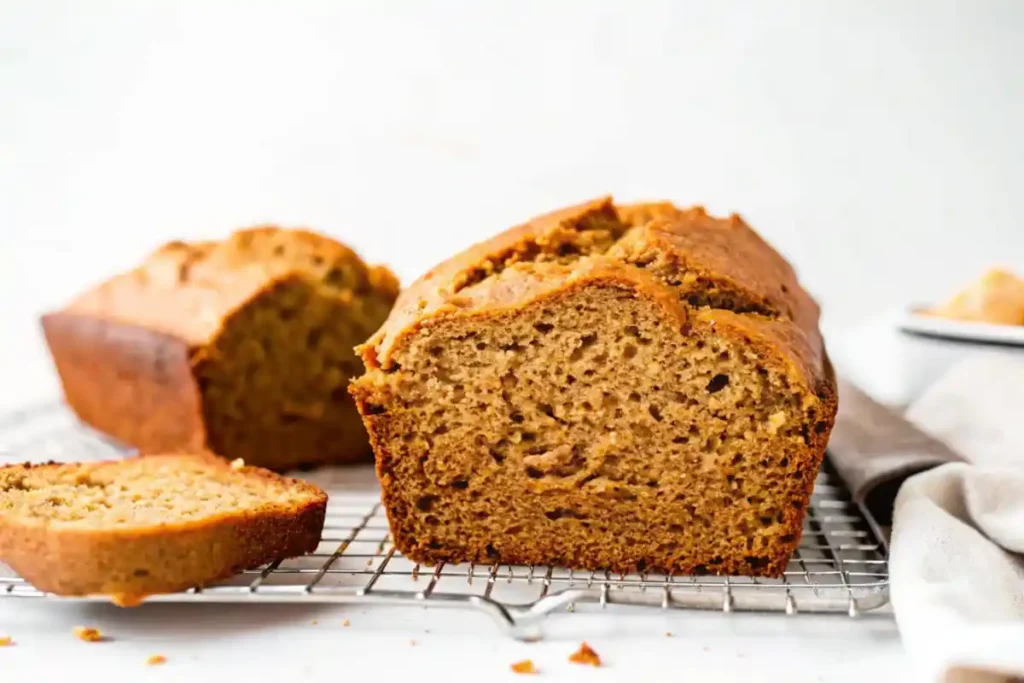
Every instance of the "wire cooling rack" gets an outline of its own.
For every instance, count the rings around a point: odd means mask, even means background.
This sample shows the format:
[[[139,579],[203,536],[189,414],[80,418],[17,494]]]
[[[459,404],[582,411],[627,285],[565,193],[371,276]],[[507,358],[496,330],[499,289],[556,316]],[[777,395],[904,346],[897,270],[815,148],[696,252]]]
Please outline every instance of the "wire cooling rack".
[[[539,637],[541,621],[550,613],[589,604],[645,606],[654,609],[715,609],[725,611],[844,613],[852,617],[888,603],[888,571],[883,544],[866,512],[854,503],[827,463],[817,480],[801,542],[781,579],[583,572],[548,566],[462,565],[419,566],[402,557],[393,546],[371,468],[327,469],[302,475],[324,488],[330,495],[325,526],[317,552],[242,573],[225,582],[180,593],[151,597],[152,602],[321,602],[474,608],[488,613],[513,636],[526,639]],[[0,416],[0,459],[7,462],[102,459],[124,455],[127,451],[83,426],[62,406],[54,403]],[[0,565],[0,596],[50,597],[32,587],[4,565]]]

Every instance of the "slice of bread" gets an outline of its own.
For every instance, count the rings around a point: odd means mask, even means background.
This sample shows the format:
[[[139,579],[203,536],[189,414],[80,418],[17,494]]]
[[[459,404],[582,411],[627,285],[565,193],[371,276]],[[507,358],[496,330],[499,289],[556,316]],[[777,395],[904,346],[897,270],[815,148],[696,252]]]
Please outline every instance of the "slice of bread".
[[[135,605],[148,595],[178,591],[230,577],[242,570],[314,551],[318,545],[326,511],[327,495],[312,484],[277,475],[259,468],[233,465],[212,456],[182,455],[156,455],[122,461],[8,466],[0,468],[0,558],[38,589],[64,596],[107,595],[118,605]]]

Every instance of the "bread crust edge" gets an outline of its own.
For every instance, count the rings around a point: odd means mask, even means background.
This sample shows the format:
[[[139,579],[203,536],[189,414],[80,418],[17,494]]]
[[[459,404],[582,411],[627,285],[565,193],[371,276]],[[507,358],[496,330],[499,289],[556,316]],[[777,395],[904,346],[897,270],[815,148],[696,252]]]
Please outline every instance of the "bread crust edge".
[[[290,510],[228,512],[188,522],[124,529],[62,528],[54,524],[21,523],[0,515],[0,558],[37,589],[62,596],[106,595],[122,606],[136,605],[149,595],[175,592],[229,578],[241,571],[315,551],[319,543],[326,514],[327,495],[317,487],[301,480],[284,478],[286,483],[309,495],[310,499]],[[240,472],[256,478],[280,478],[263,468],[243,467]],[[227,462],[212,456],[200,456],[211,467],[231,467]],[[60,466],[55,463],[27,466],[33,468]],[[152,457],[190,457],[194,456],[147,456]]]

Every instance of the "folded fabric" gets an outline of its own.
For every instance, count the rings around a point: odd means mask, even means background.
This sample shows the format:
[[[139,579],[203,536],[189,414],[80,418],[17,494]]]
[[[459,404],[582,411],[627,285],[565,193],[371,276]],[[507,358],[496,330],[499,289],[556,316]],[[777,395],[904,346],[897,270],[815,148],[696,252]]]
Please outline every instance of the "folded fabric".
[[[908,478],[896,498],[889,564],[893,607],[906,650],[931,680],[965,683],[1024,680],[1024,558],[1019,554],[1024,553],[1024,427],[1019,419],[1024,408],[1024,355],[981,353],[968,357],[937,382],[907,410],[907,418],[926,433],[943,441],[965,457],[968,463],[948,464]]]
[[[849,489],[855,502],[864,503],[881,525],[890,525],[894,501],[900,485],[911,475],[948,463],[963,461],[960,456],[941,441],[920,430],[897,413],[876,402],[849,381],[839,380],[840,403],[835,425],[828,447],[830,459]]]
[[[1024,471],[986,469],[964,464],[950,464],[908,479],[897,498],[890,557],[892,601],[903,642],[909,655],[925,670],[930,679],[959,682],[1001,680],[1024,677],[1024,559],[1011,553],[1024,553]]]

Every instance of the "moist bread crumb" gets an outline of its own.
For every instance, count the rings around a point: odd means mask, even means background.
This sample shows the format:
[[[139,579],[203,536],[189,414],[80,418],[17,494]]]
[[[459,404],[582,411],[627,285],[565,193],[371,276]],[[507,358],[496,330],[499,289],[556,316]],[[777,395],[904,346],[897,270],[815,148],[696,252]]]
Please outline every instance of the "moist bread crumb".
[[[152,655],[147,659],[146,664],[152,666],[165,664],[167,661],[166,657],[162,655]]]
[[[360,349],[368,371],[350,387],[373,442],[384,502],[396,548],[416,563],[462,562],[552,565],[620,572],[710,573],[780,576],[800,539],[804,515],[836,411],[835,377],[818,330],[818,305],[802,290],[790,265],[737,216],[717,219],[698,208],[683,210],[664,204],[618,207],[603,199],[548,214],[504,232],[434,268],[405,291],[384,326]]]
[[[106,639],[98,629],[91,627],[81,626],[77,626],[72,629],[73,634],[79,639],[86,642],[100,642],[106,640]]]
[[[513,663],[510,667],[513,673],[520,674],[537,674],[538,672],[530,658]]]
[[[578,650],[569,656],[569,661],[573,663],[588,665],[598,667],[602,664],[599,656],[586,642],[582,642]]]
[[[220,242],[170,243],[154,252],[136,269],[117,276],[82,294],[64,309],[44,316],[41,323],[69,405],[84,422],[145,453],[210,451],[227,458],[281,471],[300,466],[357,461],[371,457],[366,434],[346,389],[350,379],[364,370],[353,348],[374,332],[385,319],[398,293],[398,280],[384,267],[367,265],[349,247],[316,233],[267,226],[239,231]]]
[[[36,465],[11,465],[0,468],[0,558],[39,590],[66,596],[107,595],[123,606],[139,604],[147,595],[174,592],[220,580],[250,568],[317,549],[326,509],[326,495],[313,485],[253,467],[234,468],[214,456],[156,455],[119,461]]]

